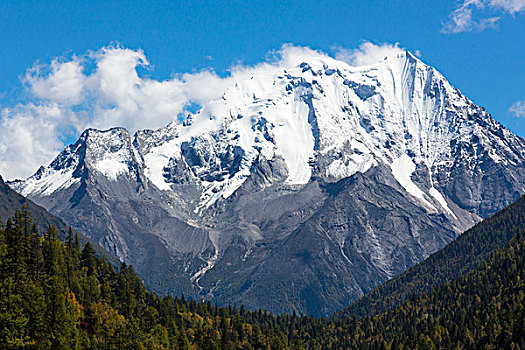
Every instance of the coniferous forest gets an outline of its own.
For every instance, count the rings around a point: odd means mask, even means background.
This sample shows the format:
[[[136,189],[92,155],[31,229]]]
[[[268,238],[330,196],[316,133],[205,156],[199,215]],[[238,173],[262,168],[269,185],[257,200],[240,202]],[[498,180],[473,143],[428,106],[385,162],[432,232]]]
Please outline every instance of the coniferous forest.
[[[147,291],[131,266],[122,265],[118,272],[103,258],[98,257],[89,242],[82,247],[77,236],[71,229],[65,242],[59,241],[57,231],[52,225],[43,233],[38,232],[29,212],[21,211],[0,226],[0,348],[5,349],[344,349],[348,348],[367,349],[525,349],[525,232],[520,230],[503,246],[462,276],[422,292],[412,294],[394,308],[375,315],[358,318],[354,315],[330,319],[319,319],[296,315],[272,315],[262,311],[248,311],[241,307],[224,307],[182,298],[160,297]],[[514,210],[505,223],[506,230],[513,230],[521,221],[521,212]],[[496,230],[489,232],[490,226],[483,222],[477,229],[487,235],[502,234]]]
[[[525,0],[373,1],[357,0],[323,1],[122,1],[0,0],[0,295],[0,350],[525,350],[525,122]]]
[[[338,313],[337,317],[355,317],[372,316],[393,308],[406,301],[413,295],[428,291],[437,286],[452,281],[474,269],[489,256],[501,248],[520,232],[525,229],[525,197],[521,197],[515,202],[468,230],[451,243],[435,253],[419,264],[380,286]]]

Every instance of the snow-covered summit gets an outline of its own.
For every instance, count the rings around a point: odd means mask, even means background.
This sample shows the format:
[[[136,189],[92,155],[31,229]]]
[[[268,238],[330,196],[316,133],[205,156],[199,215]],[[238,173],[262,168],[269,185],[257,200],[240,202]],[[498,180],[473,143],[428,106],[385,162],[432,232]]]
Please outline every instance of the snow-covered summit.
[[[52,163],[24,181],[13,182],[10,186],[64,219],[122,259],[134,265],[148,283],[160,291],[175,294],[193,292],[192,297],[265,308],[275,312],[298,310],[307,314],[326,314],[358,297],[438,250],[480,219],[489,216],[525,193],[525,141],[495,122],[484,109],[475,105],[447,82],[443,76],[408,52],[399,52],[369,66],[356,67],[320,54],[283,59],[281,64],[254,70],[257,74],[232,83],[218,99],[204,104],[200,110],[157,130],[140,130],[132,136],[124,129],[86,130],[76,143],[65,148]],[[290,309],[276,305],[274,295],[286,295]]]
[[[35,194],[44,195],[50,195],[60,189],[65,189],[79,182],[87,168],[115,182],[120,175],[129,174],[137,162],[131,143],[131,138],[128,131],[123,128],[116,127],[108,130],[102,131],[94,129],[88,129],[84,131],[76,143],[68,146],[59,154],[47,168],[42,167],[33,175],[23,182],[17,181],[10,185],[16,189],[24,196]]]
[[[77,181],[75,173],[80,165],[89,164],[89,168],[113,181],[133,169],[139,169],[159,189],[169,191],[176,185],[187,183],[197,184],[201,189],[200,207],[207,207],[221,197],[229,197],[249,176],[257,159],[283,158],[288,174],[285,183],[289,185],[305,185],[314,175],[329,181],[336,181],[380,164],[387,164],[398,182],[413,196],[418,198],[428,207],[434,207],[428,200],[432,197],[447,209],[442,196],[432,183],[434,174],[440,167],[454,163],[458,143],[468,143],[475,136],[480,148],[479,156],[486,154],[496,161],[512,161],[512,152],[506,144],[511,133],[492,119],[484,109],[475,105],[449,84],[441,74],[408,52],[402,52],[369,66],[354,67],[326,56],[313,57],[297,65],[275,69],[268,74],[254,76],[230,86],[220,99],[207,103],[196,114],[190,114],[181,122],[176,121],[161,129],[137,132],[132,140],[126,130],[119,128],[103,131],[87,130],[76,144],[67,147],[48,168],[42,170],[17,186],[23,194],[40,193],[48,195]],[[420,164],[429,171],[430,189],[422,189],[412,182],[411,175]]]

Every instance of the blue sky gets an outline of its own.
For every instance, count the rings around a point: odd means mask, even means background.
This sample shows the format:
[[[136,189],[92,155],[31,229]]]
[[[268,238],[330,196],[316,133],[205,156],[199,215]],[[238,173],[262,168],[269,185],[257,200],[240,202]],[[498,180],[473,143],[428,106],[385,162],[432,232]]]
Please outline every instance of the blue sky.
[[[52,129],[51,136],[34,144],[32,150],[24,150],[20,156],[42,163],[81,131],[71,127],[61,127],[64,121],[49,104],[43,113],[41,107],[47,97],[35,92],[34,81],[26,78],[26,72],[39,66],[38,77],[53,69],[48,65],[56,59],[57,64],[83,57],[85,70],[90,69],[86,54],[92,58],[109,45],[135,50],[143,50],[144,57],[134,57],[138,60],[147,59],[149,65],[139,68],[139,76],[157,80],[166,80],[183,73],[197,73],[204,69],[212,70],[219,76],[229,75],[228,69],[239,64],[250,66],[267,60],[269,53],[279,49],[286,43],[308,47],[334,55],[338,48],[356,49],[366,40],[376,44],[391,43],[418,53],[423,61],[437,68],[448,80],[476,103],[486,108],[496,119],[521,136],[525,136],[525,104],[520,104],[525,98],[525,0],[397,1],[152,1],[144,2],[122,1],[41,1],[5,1],[0,8],[0,103],[4,130],[18,130],[24,119],[27,123],[43,114],[48,116],[43,127]],[[0,172],[17,167],[8,153],[18,152],[13,140],[0,131]],[[10,173],[11,177],[28,175],[35,165],[31,164],[24,168]],[[25,128],[27,137],[37,139],[39,134]]]

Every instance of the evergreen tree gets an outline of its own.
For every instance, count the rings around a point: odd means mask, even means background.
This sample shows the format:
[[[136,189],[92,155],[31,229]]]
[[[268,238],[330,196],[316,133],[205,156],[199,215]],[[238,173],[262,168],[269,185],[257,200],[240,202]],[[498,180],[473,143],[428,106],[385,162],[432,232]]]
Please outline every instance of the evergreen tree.
[[[18,213],[0,227],[0,349],[291,349],[427,349],[448,348],[525,349],[525,232],[517,233],[507,245],[490,255],[476,268],[449,282],[435,286],[426,292],[413,294],[395,307],[372,317],[320,319],[297,315],[273,315],[261,310],[254,312],[242,308],[222,307],[206,302],[185,298],[161,297],[147,291],[132,267],[123,263],[118,272],[103,259],[95,256],[92,246],[88,243],[81,249],[71,230],[65,243],[59,242],[57,228],[49,227],[41,238],[28,213]]]

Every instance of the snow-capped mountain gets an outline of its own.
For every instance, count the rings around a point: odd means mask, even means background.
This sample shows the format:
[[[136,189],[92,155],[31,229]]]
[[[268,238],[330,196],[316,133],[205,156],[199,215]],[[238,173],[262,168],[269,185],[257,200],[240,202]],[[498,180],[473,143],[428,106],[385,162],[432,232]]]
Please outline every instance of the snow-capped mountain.
[[[13,188],[70,222],[123,259],[133,264],[151,286],[159,291],[203,296],[221,302],[241,302],[250,307],[260,307],[275,311],[296,311],[317,315],[328,314],[439,249],[472,224],[498,210],[525,192],[525,142],[492,119],[490,115],[452,87],[440,73],[406,51],[370,66],[354,67],[328,57],[315,57],[296,66],[282,67],[271,74],[255,76],[229,87],[221,98],[204,105],[201,110],[158,130],[142,130],[132,136],[124,129],[86,130],[75,144],[67,147],[47,168],[42,168],[27,180],[10,183]]]

